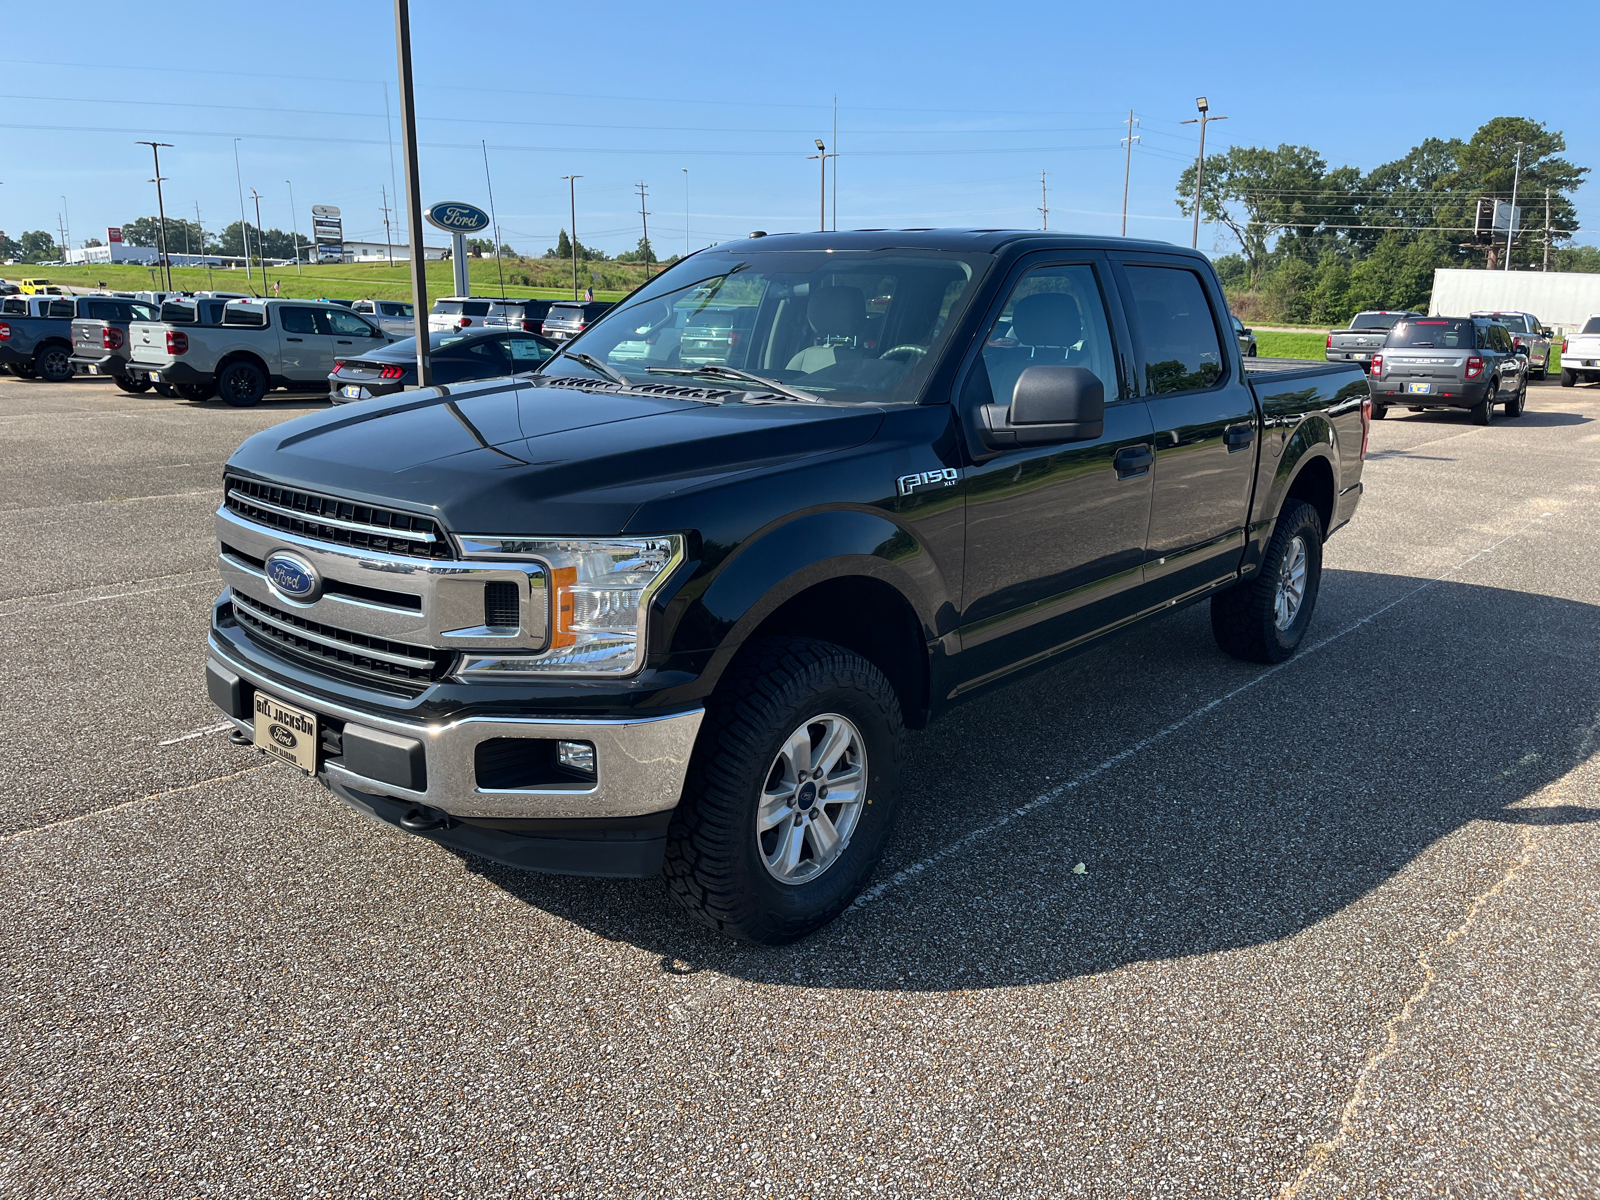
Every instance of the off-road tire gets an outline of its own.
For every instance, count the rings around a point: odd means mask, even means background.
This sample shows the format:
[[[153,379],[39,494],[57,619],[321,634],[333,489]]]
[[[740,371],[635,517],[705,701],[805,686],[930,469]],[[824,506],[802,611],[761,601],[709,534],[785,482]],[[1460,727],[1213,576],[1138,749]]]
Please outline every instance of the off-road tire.
[[[731,937],[762,945],[781,945],[806,936],[838,916],[860,892],[881,855],[898,797],[903,726],[898,698],[885,676],[865,658],[830,642],[781,636],[747,646],[728,669],[706,709],[681,801],[670,824],[663,873],[671,895],[695,918]],[[807,719],[828,713],[844,715],[859,729],[867,754],[867,788],[860,819],[840,857],[818,877],[797,886],[772,877],[759,855],[755,829],[757,807],[766,776],[785,739]]]
[[[127,394],[141,394],[149,390],[152,385],[148,380],[142,378],[136,379],[126,376],[118,376],[113,378],[116,387]]]
[[[201,402],[212,399],[217,393],[216,383],[211,382],[191,384],[180,384],[174,385],[179,396],[190,401]]]
[[[1561,378],[1560,382],[1562,387],[1567,388],[1575,386],[1578,380],[1577,372],[1569,369],[1563,368],[1561,372]]]
[[[1218,646],[1231,656],[1246,661],[1265,663],[1282,662],[1293,655],[1303,640],[1313,615],[1319,590],[1324,535],[1320,518],[1313,506],[1295,499],[1286,502],[1276,521],[1260,568],[1252,577],[1211,598],[1211,624]],[[1275,610],[1278,581],[1286,551],[1296,536],[1303,538],[1308,560],[1305,592],[1298,615],[1285,631],[1277,629]]]
[[[70,358],[70,351],[64,347],[56,345],[48,345],[35,353],[34,368],[38,376],[46,382],[57,383],[66,382],[72,379],[74,371]]]
[[[250,362],[238,361],[227,365],[217,376],[217,391],[228,404],[235,407],[252,407],[259,404],[267,389],[267,379],[260,369]]]

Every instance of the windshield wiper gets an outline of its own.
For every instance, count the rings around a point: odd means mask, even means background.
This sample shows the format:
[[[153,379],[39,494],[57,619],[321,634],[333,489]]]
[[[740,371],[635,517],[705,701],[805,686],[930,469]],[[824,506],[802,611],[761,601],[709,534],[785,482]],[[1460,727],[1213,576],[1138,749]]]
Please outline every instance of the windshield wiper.
[[[632,382],[621,373],[595,357],[584,352],[563,351],[555,357],[565,356],[572,359],[613,382],[626,386],[632,386]]]
[[[703,375],[735,379],[759,384],[778,394],[808,403],[826,403],[818,397],[756,374],[717,364],[709,364],[696,368],[649,367],[646,373],[690,376]]]

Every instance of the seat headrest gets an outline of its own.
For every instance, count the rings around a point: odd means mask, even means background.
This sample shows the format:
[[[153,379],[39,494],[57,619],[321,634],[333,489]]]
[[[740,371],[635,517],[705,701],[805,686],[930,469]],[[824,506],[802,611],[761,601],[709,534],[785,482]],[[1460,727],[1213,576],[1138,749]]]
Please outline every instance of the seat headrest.
[[[807,318],[812,329],[819,336],[858,337],[866,328],[866,308],[863,292],[859,288],[843,286],[817,288],[810,295],[807,306]]]
[[[1018,342],[1033,346],[1072,346],[1082,338],[1082,317],[1076,298],[1064,293],[1041,293],[1021,299],[1014,305],[1012,331]]]

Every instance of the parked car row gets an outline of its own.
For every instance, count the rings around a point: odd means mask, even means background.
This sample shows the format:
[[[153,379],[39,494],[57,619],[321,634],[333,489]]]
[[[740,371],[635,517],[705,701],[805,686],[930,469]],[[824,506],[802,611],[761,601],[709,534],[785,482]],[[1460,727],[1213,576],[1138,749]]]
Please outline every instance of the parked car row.
[[[613,306],[613,302],[591,301],[557,301],[528,298],[499,299],[480,297],[453,296],[436,299],[429,315],[428,325],[430,332],[466,329],[475,325],[518,329],[561,341],[575,336]]]

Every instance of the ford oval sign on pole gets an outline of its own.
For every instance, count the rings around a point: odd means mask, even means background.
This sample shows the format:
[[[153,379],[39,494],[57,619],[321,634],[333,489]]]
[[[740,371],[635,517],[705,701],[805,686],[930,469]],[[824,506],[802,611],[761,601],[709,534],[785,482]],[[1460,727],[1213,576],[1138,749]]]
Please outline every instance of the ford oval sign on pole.
[[[489,228],[491,218],[480,208],[461,202],[439,202],[429,207],[423,215],[430,224],[452,234],[452,253],[456,294],[460,296],[471,295],[467,269],[465,235]]]

